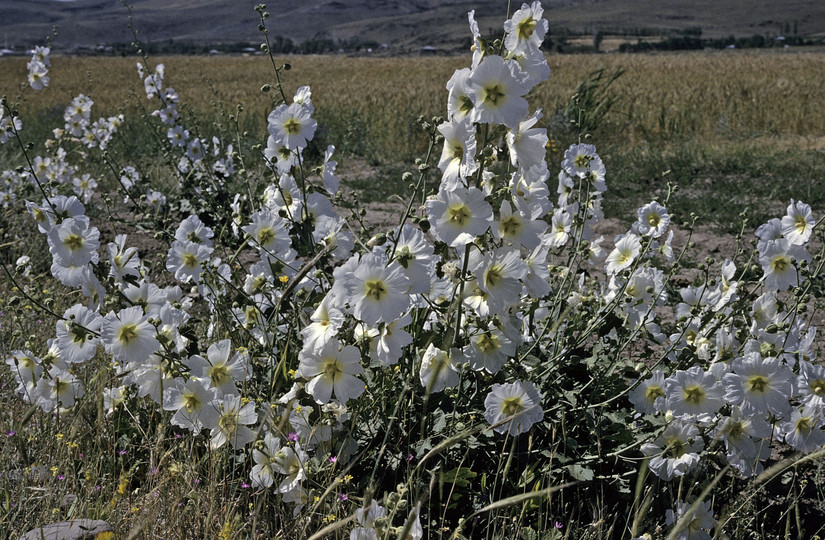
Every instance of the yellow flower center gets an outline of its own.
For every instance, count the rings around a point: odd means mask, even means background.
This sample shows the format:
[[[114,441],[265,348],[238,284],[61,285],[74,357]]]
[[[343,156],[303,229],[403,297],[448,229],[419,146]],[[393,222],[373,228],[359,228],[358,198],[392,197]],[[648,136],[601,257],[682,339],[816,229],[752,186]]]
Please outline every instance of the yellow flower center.
[[[265,227],[260,230],[257,235],[257,240],[260,245],[266,245],[272,241],[276,237],[275,233],[271,227]]]
[[[330,378],[334,383],[339,373],[342,373],[338,362],[336,358],[329,358],[324,360],[322,372],[324,376]]]
[[[740,421],[732,422],[728,428],[728,438],[735,440],[740,439],[745,432],[745,427],[744,422]]]
[[[117,337],[120,342],[125,345],[130,345],[138,336],[137,325],[133,323],[128,323],[120,327],[118,331]]]
[[[747,381],[747,385],[749,386],[751,392],[758,393],[763,393],[767,390],[769,386],[769,382],[767,378],[763,376],[759,375],[755,375],[750,377]]]
[[[459,97],[459,111],[465,115],[469,113],[472,109],[474,105],[471,99],[467,95],[463,95]]]
[[[698,405],[702,403],[705,399],[706,393],[702,387],[698,385],[693,385],[691,386],[686,386],[683,392],[684,401],[693,405]]]
[[[504,276],[503,269],[500,264],[494,264],[486,271],[485,276],[485,283],[489,289],[490,288],[495,287],[501,280]]]
[[[222,385],[230,379],[229,375],[228,370],[226,365],[219,365],[217,366],[212,366],[209,372],[209,376],[213,386],[218,387]]]
[[[457,226],[461,227],[465,226],[471,217],[471,213],[465,204],[461,203],[448,207],[447,212],[448,218],[451,223]]]
[[[512,416],[525,409],[524,405],[520,397],[513,397],[504,399],[501,406],[502,413],[503,413],[507,416]]]
[[[535,27],[537,23],[532,17],[528,17],[519,23],[517,27],[517,35],[520,40],[525,40],[529,38],[533,35]]]
[[[184,399],[184,405],[188,412],[199,409],[201,405],[201,401],[199,397],[194,393],[183,393]]]
[[[238,419],[235,411],[229,411],[229,412],[222,414],[218,422],[220,429],[225,433],[229,434],[233,433],[236,429],[238,424]]]
[[[197,267],[198,263],[197,256],[191,253],[183,253],[183,263],[185,267],[189,268],[193,268]]]
[[[483,100],[487,105],[495,107],[500,105],[499,101],[502,101],[506,95],[503,88],[498,83],[494,83],[487,86],[483,87]]]
[[[670,456],[672,458],[678,458],[682,456],[686,453],[686,449],[683,441],[678,438],[674,436],[667,439],[666,451]]]
[[[798,419],[795,426],[795,432],[806,434],[812,431],[812,423],[811,418],[807,416],[803,416]]]
[[[290,119],[286,121],[283,125],[284,130],[290,135],[295,135],[299,133],[301,129],[301,123],[294,118],[290,118]]]
[[[773,259],[771,263],[771,267],[775,273],[783,273],[791,266],[790,261],[785,255],[779,255]]]
[[[70,251],[74,251],[78,250],[82,248],[84,244],[84,240],[82,236],[75,234],[70,234],[64,239],[64,244]]]
[[[651,385],[646,389],[645,394],[645,398],[649,403],[654,403],[657,398],[661,397],[665,397],[665,392],[661,386]]]
[[[806,230],[808,225],[803,215],[797,215],[794,222],[794,228],[799,234],[803,234]]]
[[[378,279],[373,279],[365,281],[365,293],[367,297],[377,302],[382,300],[386,295],[388,291],[384,282]]]
[[[451,154],[453,160],[461,160],[464,154],[464,149],[462,145],[458,142],[454,142],[451,146]]]
[[[484,333],[477,339],[476,343],[478,347],[482,352],[487,353],[492,352],[498,350],[499,346],[498,340],[489,333]]]
[[[505,236],[516,236],[520,231],[522,227],[521,221],[516,217],[512,215],[501,220],[501,224],[500,226],[501,230]]]

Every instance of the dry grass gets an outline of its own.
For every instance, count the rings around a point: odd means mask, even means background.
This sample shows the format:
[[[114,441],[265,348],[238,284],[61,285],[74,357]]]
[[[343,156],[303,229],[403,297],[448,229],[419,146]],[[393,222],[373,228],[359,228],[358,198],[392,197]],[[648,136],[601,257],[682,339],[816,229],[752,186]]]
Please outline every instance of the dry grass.
[[[653,55],[581,55],[548,57],[553,72],[550,79],[535,89],[533,102],[550,114],[567,104],[578,83],[592,70],[624,68],[627,72],[610,90],[620,96],[609,121],[627,142],[664,136],[688,137],[701,139],[779,136],[820,138],[825,131],[825,73],[822,53],[728,51]],[[393,58],[373,59],[314,56],[284,58],[294,67],[286,76],[285,85],[288,94],[304,83],[310,85],[321,122],[327,123],[335,135],[374,141],[380,154],[394,157],[421,147],[413,120],[419,115],[443,114],[446,94],[444,83],[455,69],[467,65],[467,58]],[[274,94],[261,94],[261,84],[272,82],[271,69],[264,57],[164,57],[152,59],[167,65],[167,84],[173,86],[195,113],[209,112],[219,100],[230,109],[242,102],[254,126],[263,126]],[[28,92],[22,112],[26,116],[66,104],[75,93],[85,92],[92,96],[100,113],[114,111],[126,103],[125,89],[139,84],[134,58],[84,58],[60,57],[53,60],[50,90],[38,93]],[[0,92],[14,97],[17,83],[25,78],[24,59],[0,59]],[[350,133],[334,133],[349,124]],[[821,139],[806,143],[821,148]]]

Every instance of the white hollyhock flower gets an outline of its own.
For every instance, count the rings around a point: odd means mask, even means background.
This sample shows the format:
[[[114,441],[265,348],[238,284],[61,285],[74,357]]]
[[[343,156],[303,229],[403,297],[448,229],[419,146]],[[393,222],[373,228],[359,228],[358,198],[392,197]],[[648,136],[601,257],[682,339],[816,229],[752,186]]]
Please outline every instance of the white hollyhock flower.
[[[801,395],[801,401],[803,405],[809,405],[825,411],[825,368],[821,365],[815,365],[804,360],[800,362],[800,373],[797,380],[797,386]]]
[[[447,102],[448,118],[451,120],[461,120],[468,118],[474,106],[472,100],[468,94],[468,90],[467,82],[472,72],[470,68],[463,68],[455,71],[446,86],[448,93],[448,104]]]
[[[163,409],[169,411],[176,411],[170,421],[174,425],[190,430],[197,434],[202,428],[212,429],[217,425],[218,415],[216,408],[210,404],[219,398],[217,389],[205,387],[206,380],[195,377],[184,383],[180,378],[176,380],[174,386],[169,386],[164,389],[163,402]]]
[[[272,486],[274,482],[276,469],[275,464],[276,457],[280,449],[280,439],[267,432],[264,437],[263,444],[260,449],[255,448],[252,453],[255,464],[250,473],[250,479],[254,487],[262,487],[267,488]]]
[[[506,246],[484,254],[480,260],[472,256],[470,257],[478,261],[470,261],[477,280],[478,285],[488,296],[488,302],[493,310],[499,313],[502,309],[519,302],[522,285],[520,280],[527,275],[527,267],[518,250]],[[480,253],[474,250],[473,254]]]
[[[528,89],[524,81],[524,76],[518,64],[512,60],[505,60],[499,56],[486,56],[474,70],[467,80],[467,93],[474,105],[470,115],[473,123],[499,123],[511,128],[517,128],[519,122],[528,114],[528,104],[524,96]]]
[[[674,416],[705,415],[713,414],[725,404],[724,388],[711,373],[707,373],[699,366],[695,366],[686,371],[677,371],[665,380],[665,387],[667,407],[673,412]]]
[[[492,228],[493,236],[498,240],[503,240],[510,245],[516,246],[520,245],[527,249],[535,249],[540,245],[542,236],[548,225],[540,219],[533,219],[518,207],[514,211],[509,201],[502,200],[499,212],[499,219]]]
[[[191,282],[198,283],[203,269],[203,265],[209,261],[213,248],[195,242],[174,240],[167,255],[166,270],[173,272],[176,279],[184,283]]]
[[[677,420],[670,423],[659,437],[652,443],[643,444],[640,449],[643,454],[651,457],[649,467],[652,472],[664,480],[669,480],[675,477],[684,475],[699,464],[699,453],[704,447],[704,441],[695,425]]]
[[[393,322],[382,325],[379,330],[379,334],[371,341],[370,348],[370,356],[379,362],[384,365],[394,365],[401,356],[403,352],[403,348],[412,343],[413,339],[411,335],[402,329],[412,322],[412,317],[406,312],[401,318]]]
[[[84,393],[81,381],[69,372],[61,369],[57,366],[52,366],[47,375],[45,375],[38,380],[34,393],[37,400],[37,404],[46,412],[52,411],[58,404],[65,408],[70,408],[74,406],[76,399],[82,397]]]
[[[137,362],[142,362],[148,359],[150,355],[160,349],[160,344],[156,338],[156,328],[149,323],[140,306],[134,306],[122,310],[116,314],[112,311],[105,317],[101,331],[101,339],[107,351],[122,363]]]
[[[321,169],[321,176],[324,184],[324,188],[331,194],[337,193],[340,185],[340,178],[335,174],[338,163],[331,159],[335,149],[334,145],[329,145],[325,151],[324,162]]]
[[[484,200],[484,194],[474,186],[468,189],[460,188],[452,190],[440,190],[437,198],[426,202],[426,210],[431,227],[431,232],[440,240],[446,243],[451,247],[463,247],[487,231],[493,220],[492,207]]]
[[[308,86],[300,86],[296,92],[293,98],[293,102],[302,106],[306,109],[311,113],[314,112],[314,107],[311,98],[311,88]]]
[[[747,415],[763,417],[769,413],[773,414],[779,417],[787,417],[791,409],[790,399],[793,389],[793,372],[777,358],[764,358],[757,352],[749,354],[746,358],[738,358],[733,361],[732,368],[733,373],[729,373],[724,376],[723,381],[727,392],[726,399],[732,404],[741,404],[742,412]]]
[[[281,482],[278,488],[279,493],[285,494],[284,500],[287,499],[286,494],[301,490],[300,482],[306,478],[305,464],[308,460],[308,454],[302,450],[299,444],[295,443],[294,447],[288,446],[283,447],[274,455],[273,466],[277,472],[286,476]]]
[[[123,283],[124,279],[128,276],[139,279],[141,266],[137,248],[133,247],[126,247],[127,236],[122,234],[115,237],[115,241],[108,244],[107,249],[109,255],[110,273],[118,282]]]
[[[217,343],[210,345],[207,351],[207,359],[197,355],[190,356],[184,363],[192,370],[193,374],[206,380],[223,395],[240,395],[235,382],[243,382],[251,377],[252,371],[247,353],[242,351],[232,354],[231,340],[226,339]]]
[[[641,382],[630,394],[629,398],[638,412],[646,414],[654,414],[665,409],[665,379],[663,371],[659,370],[655,370],[650,377]]]
[[[514,436],[526,432],[536,423],[543,419],[544,414],[540,405],[542,396],[530,381],[515,381],[514,383],[502,384],[493,384],[492,389],[485,399],[485,419],[494,427],[494,431]]]
[[[442,184],[445,189],[454,189],[462,185],[462,181],[471,175],[477,168],[475,157],[476,150],[475,127],[467,118],[459,120],[455,119],[442,123],[437,128],[444,138],[442,153],[438,165],[442,172]]]
[[[539,50],[549,28],[548,21],[542,18],[543,14],[543,9],[540,2],[536,0],[531,5],[523,4],[521,8],[513,14],[512,18],[504,22],[505,38],[504,44],[506,49],[517,55],[529,52],[535,52]]]
[[[805,405],[802,410],[794,408],[789,419],[784,423],[778,426],[779,434],[786,443],[803,452],[810,452],[815,450],[825,444],[825,431],[822,430],[823,422],[822,411],[809,405]]]
[[[566,207],[554,209],[550,230],[545,237],[544,241],[547,246],[554,248],[562,247],[566,245],[570,237],[570,233],[572,229],[572,218]]]
[[[641,251],[641,244],[639,236],[631,233],[627,233],[620,238],[616,243],[614,250],[607,256],[605,263],[605,269],[608,274],[615,274],[624,269],[630,267]]]
[[[385,256],[375,253],[370,253],[362,256],[356,268],[345,280],[346,294],[346,300],[352,307],[353,315],[368,325],[374,325],[380,322],[390,322],[399,318],[410,306],[409,281],[398,263],[393,262],[388,265]]]
[[[637,226],[638,232],[644,236],[649,236],[653,238],[659,238],[667,229],[671,220],[666,208],[655,201],[653,201],[637,210]]]
[[[788,241],[791,245],[802,245],[808,242],[811,236],[815,222],[809,205],[799,201],[795,202],[791,198],[791,202],[787,209],[787,214],[781,218],[781,230],[782,234]]]
[[[99,259],[97,251],[99,244],[99,230],[95,227],[89,227],[88,219],[67,218],[50,230],[48,236],[49,246],[55,262],[65,267],[82,266],[91,262],[96,264]]]
[[[716,520],[712,517],[711,510],[711,501],[703,501],[699,505],[692,513],[676,537],[679,540],[711,540],[711,536],[705,529],[709,530],[716,526]],[[667,525],[674,525],[688,513],[692,505],[687,502],[678,501],[675,510],[668,509],[666,512],[666,521]]]
[[[292,151],[284,145],[277,142],[273,136],[269,135],[267,139],[267,145],[264,151],[264,155],[268,162],[268,166],[275,169],[280,175],[288,174],[293,166],[298,165],[298,154]]]
[[[445,351],[435,347],[431,342],[423,355],[419,376],[422,386],[430,392],[439,392],[443,390],[447,387],[453,387],[457,385],[459,381],[459,362],[464,362],[459,349],[451,349],[449,354]]]
[[[769,290],[785,290],[799,285],[803,279],[793,261],[794,259],[797,264],[803,260],[810,263],[811,258],[804,246],[791,244],[788,240],[782,238],[769,243],[760,254],[759,260],[765,274],[765,287]]]
[[[279,254],[285,251],[290,247],[291,243],[288,232],[286,221],[274,212],[266,209],[254,213],[251,217],[252,223],[242,228],[242,230],[251,236],[253,244],[258,248],[274,254]]]
[[[334,337],[344,322],[345,316],[342,311],[334,307],[335,299],[333,294],[328,293],[321,302],[313,313],[310,318],[313,322],[302,330],[301,333],[304,340],[303,344],[303,348],[308,351],[319,351],[330,339]]]
[[[215,424],[210,433],[210,447],[214,450],[229,442],[235,450],[240,450],[246,444],[255,440],[255,432],[246,426],[257,422],[257,415],[255,411],[255,403],[250,401],[244,405],[241,397],[233,395],[225,395],[222,399],[213,401],[211,405],[215,408],[217,415]]]
[[[295,150],[306,147],[308,140],[311,140],[315,132],[317,125],[316,121],[310,117],[312,112],[297,102],[289,105],[282,104],[268,115],[268,130],[276,144],[281,144],[290,150]]]
[[[98,337],[103,321],[99,314],[79,304],[76,304],[64,312],[64,319],[56,322],[56,330],[57,344],[61,352],[61,356],[66,363],[78,363],[91,359],[96,353],[99,341]]]
[[[507,360],[515,355],[516,345],[500,330],[492,325],[488,327],[469,331],[469,344],[462,349],[464,356],[473,370],[485,370],[491,374],[497,373]]]
[[[5,363],[8,365],[18,381],[34,381],[39,378],[43,370],[41,359],[36,356],[29,350],[14,350],[9,357],[5,358]]]
[[[529,117],[518,124],[517,128],[509,131],[506,136],[506,142],[510,155],[511,165],[527,170],[535,166],[546,166],[545,156],[548,139],[546,129],[533,127],[542,118],[542,112],[540,108]]]
[[[197,215],[191,215],[180,223],[175,233],[175,239],[181,242],[192,242],[204,245],[204,246],[212,247],[212,238],[214,234],[213,230],[204,224]]]
[[[338,401],[344,403],[361,395],[365,388],[365,384],[355,376],[364,372],[360,362],[361,356],[357,348],[351,345],[347,345],[342,348],[340,342],[332,337],[319,351],[302,350],[299,356],[299,362],[298,375],[308,380],[306,391],[314,398],[317,403],[323,404],[329,402],[333,394]]]

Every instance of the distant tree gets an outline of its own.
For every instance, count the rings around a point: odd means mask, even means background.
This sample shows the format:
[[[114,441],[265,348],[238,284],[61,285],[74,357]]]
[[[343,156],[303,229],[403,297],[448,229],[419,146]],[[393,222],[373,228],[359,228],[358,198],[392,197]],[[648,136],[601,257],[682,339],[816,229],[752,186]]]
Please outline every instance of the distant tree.
[[[593,36],[593,48],[595,53],[598,53],[600,49],[600,46],[604,38],[604,34],[603,34],[602,30],[597,30]]]

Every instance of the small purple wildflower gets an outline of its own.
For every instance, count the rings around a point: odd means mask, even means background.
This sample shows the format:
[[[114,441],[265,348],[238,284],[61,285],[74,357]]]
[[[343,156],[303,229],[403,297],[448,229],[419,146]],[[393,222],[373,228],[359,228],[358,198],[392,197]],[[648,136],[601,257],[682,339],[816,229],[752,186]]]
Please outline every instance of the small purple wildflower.
[[[244,490],[245,489],[250,487],[250,484],[249,484],[244,481],[242,481],[241,486]]]
[[[348,496],[344,493],[339,492],[338,495],[338,500],[341,501],[346,501],[348,500]]]
[[[290,442],[298,442],[298,434],[295,432],[290,432],[287,437],[287,440]]]
[[[5,432],[7,437],[11,437],[15,435],[17,433],[13,430],[9,430]]]

